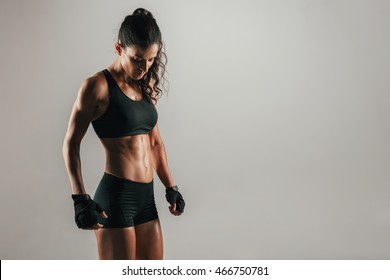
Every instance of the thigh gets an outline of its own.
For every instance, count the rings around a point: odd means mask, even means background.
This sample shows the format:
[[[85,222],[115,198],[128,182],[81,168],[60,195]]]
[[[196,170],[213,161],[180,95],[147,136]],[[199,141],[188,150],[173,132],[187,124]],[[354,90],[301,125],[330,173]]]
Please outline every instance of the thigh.
[[[136,244],[136,259],[147,260],[159,260],[163,259],[163,243],[162,232],[160,223],[159,218],[151,221],[137,225],[135,226]]]
[[[128,227],[124,228],[103,228],[95,230],[95,234],[97,242],[99,258],[101,260],[134,260],[136,256],[136,243],[135,232],[134,227]]]

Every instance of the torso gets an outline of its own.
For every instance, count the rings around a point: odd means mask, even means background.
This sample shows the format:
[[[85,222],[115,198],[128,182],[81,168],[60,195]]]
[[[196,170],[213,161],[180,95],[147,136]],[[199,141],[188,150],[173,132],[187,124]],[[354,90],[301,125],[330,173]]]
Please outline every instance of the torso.
[[[150,143],[148,134],[138,134],[140,135],[127,136],[116,138],[99,138],[102,144],[105,152],[106,158],[105,172],[116,176],[122,178],[138,182],[151,182],[153,179],[153,171],[152,164]],[[107,83],[103,74],[100,72],[95,75],[98,75],[99,79],[103,79],[102,84],[106,87],[99,98],[100,101],[96,109],[93,120],[97,119],[105,113],[108,107],[110,100]],[[130,99],[137,101],[143,99],[141,89],[137,89],[126,84],[117,82],[118,85],[121,89]]]

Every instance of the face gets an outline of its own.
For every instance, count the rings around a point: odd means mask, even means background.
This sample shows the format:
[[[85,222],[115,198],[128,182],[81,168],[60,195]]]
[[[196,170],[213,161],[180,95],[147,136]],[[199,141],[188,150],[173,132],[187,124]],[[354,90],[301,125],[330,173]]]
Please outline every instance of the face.
[[[148,47],[149,48],[143,49],[136,46],[132,46],[124,48],[121,47],[120,44],[116,44],[115,48],[117,53],[120,57],[120,61],[121,65],[127,74],[133,79],[138,80],[142,78],[148,71],[154,62],[156,58],[158,51],[158,44],[153,44]]]

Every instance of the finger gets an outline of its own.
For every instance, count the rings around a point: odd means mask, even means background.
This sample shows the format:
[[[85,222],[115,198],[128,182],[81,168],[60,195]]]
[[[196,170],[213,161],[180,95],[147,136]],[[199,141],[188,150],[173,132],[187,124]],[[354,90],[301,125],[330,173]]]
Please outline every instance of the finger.
[[[105,212],[104,210],[101,214],[102,217],[104,218],[108,218],[108,216]]]
[[[103,210],[100,206],[100,205],[96,203],[95,206],[95,210],[99,213],[101,214],[103,211]]]
[[[179,213],[173,209],[173,205],[172,207],[171,205],[169,209],[172,215],[176,215],[176,213]]]
[[[93,226],[94,229],[99,229],[103,227],[103,225],[99,223],[95,224]]]
[[[171,211],[172,214],[176,216],[182,215],[181,214],[181,212],[177,211]]]

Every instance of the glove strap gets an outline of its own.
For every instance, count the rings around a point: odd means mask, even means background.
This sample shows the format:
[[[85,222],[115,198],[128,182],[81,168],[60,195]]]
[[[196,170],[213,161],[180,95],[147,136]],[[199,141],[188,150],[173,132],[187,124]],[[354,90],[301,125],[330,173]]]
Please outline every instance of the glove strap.
[[[72,194],[72,198],[74,202],[83,201],[89,200],[91,199],[89,195],[87,194]]]
[[[171,186],[166,188],[166,192],[170,191],[171,190],[178,191],[179,189],[177,185],[173,185],[175,186]]]

